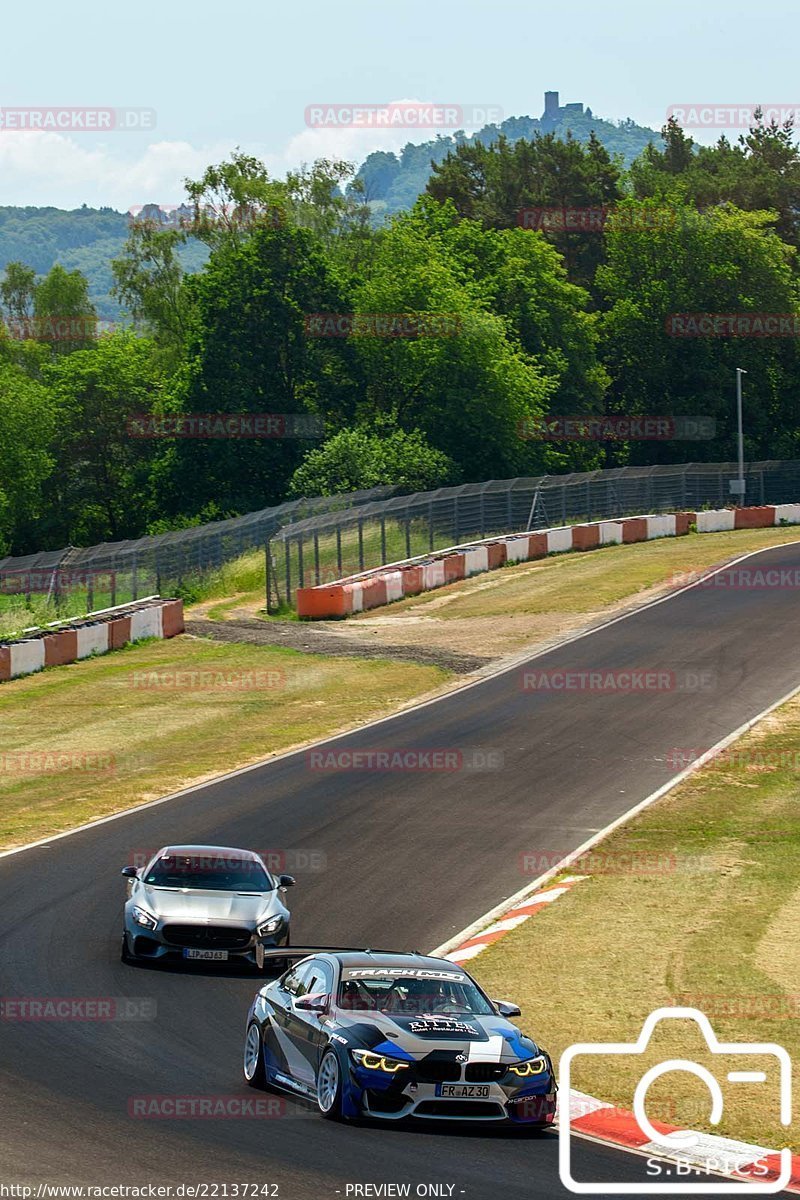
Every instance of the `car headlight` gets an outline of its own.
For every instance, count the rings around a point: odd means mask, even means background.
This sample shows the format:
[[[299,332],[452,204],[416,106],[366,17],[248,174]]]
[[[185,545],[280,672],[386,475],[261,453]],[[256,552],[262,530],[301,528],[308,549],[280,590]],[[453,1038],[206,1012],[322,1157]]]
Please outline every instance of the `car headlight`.
[[[280,916],[275,916],[264,921],[257,925],[256,930],[258,936],[261,937],[275,933],[282,923],[284,919]]]
[[[408,1068],[409,1063],[391,1057],[360,1049],[355,1049],[351,1051],[352,1056],[358,1065],[369,1070],[377,1070],[394,1075],[400,1070]]]
[[[158,922],[155,917],[144,909],[134,906],[132,909],[132,915],[135,922],[141,926],[153,930],[157,928]]]
[[[548,1068],[547,1059],[543,1054],[532,1058],[510,1065],[509,1070],[520,1077],[524,1078],[541,1074],[545,1072]]]

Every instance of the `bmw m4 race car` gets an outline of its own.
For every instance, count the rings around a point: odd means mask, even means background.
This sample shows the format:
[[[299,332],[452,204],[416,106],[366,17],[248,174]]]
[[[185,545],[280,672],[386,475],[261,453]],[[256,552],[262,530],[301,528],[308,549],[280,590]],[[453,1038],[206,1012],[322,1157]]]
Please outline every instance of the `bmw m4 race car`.
[[[463,968],[447,960],[422,955],[375,951],[292,950],[306,956],[279,978],[261,988],[248,1012],[243,1065],[245,1081],[252,1087],[288,1090],[316,1102],[323,1118],[373,1117],[388,1120],[415,1118],[508,1122],[540,1129],[553,1124],[556,1107],[556,1083],[550,1056],[508,1019],[521,1013],[516,1005],[490,1000]]]
[[[142,871],[128,865],[120,872],[129,880],[127,901],[125,905],[121,955],[123,962],[156,961],[171,957],[212,962],[246,961],[263,970],[265,966],[265,950],[288,945],[291,915],[284,903],[285,890],[296,881],[289,875],[272,876],[260,856],[249,850],[213,846],[183,845],[161,848]]]

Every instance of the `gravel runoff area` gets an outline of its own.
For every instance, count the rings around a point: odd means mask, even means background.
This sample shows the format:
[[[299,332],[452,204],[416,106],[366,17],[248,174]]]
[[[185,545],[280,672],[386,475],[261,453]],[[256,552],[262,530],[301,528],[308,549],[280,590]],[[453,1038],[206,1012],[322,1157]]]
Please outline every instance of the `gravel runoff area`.
[[[460,674],[468,674],[492,662],[494,656],[479,656],[433,647],[379,643],[375,644],[347,639],[320,628],[297,622],[264,621],[253,618],[239,618],[223,621],[195,618],[186,620],[186,633],[193,636],[209,638],[218,641],[281,646],[305,653],[366,659],[392,659],[439,667]]]

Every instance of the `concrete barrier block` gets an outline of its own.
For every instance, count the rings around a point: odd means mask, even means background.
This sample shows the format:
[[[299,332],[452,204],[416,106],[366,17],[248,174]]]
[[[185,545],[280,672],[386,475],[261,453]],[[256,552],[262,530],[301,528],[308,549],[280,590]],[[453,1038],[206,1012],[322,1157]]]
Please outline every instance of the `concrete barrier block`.
[[[691,525],[696,524],[697,518],[697,513],[690,511],[674,513],[675,523],[675,535],[680,536],[687,535],[690,531]]]
[[[420,564],[402,568],[403,584],[403,592],[404,596],[412,596],[422,593],[424,586],[424,567]]]
[[[45,664],[45,650],[43,637],[24,641],[12,643],[10,647],[10,676],[14,678],[33,673],[44,668]]]
[[[352,610],[347,606],[346,585],[330,585],[319,587],[306,587],[297,589],[296,600],[298,616],[303,619],[321,619],[342,617]]]
[[[445,568],[443,559],[438,559],[431,562],[422,564],[423,580],[423,586],[424,590],[432,590],[445,584]]]
[[[743,529],[772,527],[775,522],[775,510],[773,506],[750,506],[735,509],[735,529]]]
[[[131,615],[131,641],[135,642],[147,638],[161,638],[163,635],[162,610],[160,605],[155,605],[142,609],[133,611]]]
[[[185,631],[183,600],[167,600],[162,605],[162,618],[163,638],[169,638],[179,635]]]
[[[634,518],[628,518],[622,521],[623,541],[625,544],[640,542],[648,540],[648,523],[646,517],[636,517]]]
[[[623,540],[623,526],[621,522],[611,521],[599,522],[599,539],[600,545],[621,544]]]
[[[721,509],[701,511],[697,513],[696,525],[698,533],[729,531],[735,529],[735,509]]]
[[[464,578],[469,577],[476,574],[485,572],[488,568],[488,552],[486,546],[482,545],[468,548],[464,552]]]
[[[460,553],[456,553],[448,555],[443,558],[445,581],[447,583],[464,579],[465,575],[465,563],[464,554]]]
[[[0,646],[0,683],[8,681],[11,677],[11,654],[9,646]]]
[[[548,553],[556,553],[570,551],[573,547],[573,531],[571,526],[564,526],[546,530]]]
[[[800,504],[782,504],[775,506],[775,525],[779,525],[783,522],[790,524],[800,524]]]
[[[649,516],[645,518],[647,526],[647,536],[648,540],[672,536],[676,536],[676,518],[674,514],[659,515]]]
[[[572,527],[572,545],[575,550],[589,550],[597,547],[600,542],[600,533],[598,524],[586,524],[584,525],[577,525]]]
[[[75,662],[77,658],[77,630],[64,630],[43,636],[46,667],[59,666]]]
[[[77,659],[83,659],[95,654],[102,654],[107,652],[109,648],[109,642],[108,623],[98,623],[78,628],[77,633]]]
[[[404,595],[403,584],[403,575],[401,570],[382,573],[386,588],[387,602],[392,602],[402,599]]]
[[[548,537],[546,531],[529,534],[529,552],[528,556],[529,560],[536,560],[547,556],[548,552]]]
[[[505,541],[506,551],[506,558],[508,562],[514,562],[525,561],[529,558],[530,546],[530,536],[526,534],[507,538]]]
[[[488,570],[495,570],[505,565],[506,561],[506,545],[504,541],[498,541],[487,544],[486,548],[488,557]]]

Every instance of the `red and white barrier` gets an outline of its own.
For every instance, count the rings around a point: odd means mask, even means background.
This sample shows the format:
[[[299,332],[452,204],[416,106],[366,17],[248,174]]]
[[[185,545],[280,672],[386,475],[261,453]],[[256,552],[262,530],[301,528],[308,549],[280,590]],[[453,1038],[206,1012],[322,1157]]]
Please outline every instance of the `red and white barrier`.
[[[699,533],[768,527],[784,524],[800,524],[800,503],[784,505],[642,515],[531,532],[511,534],[441,551],[426,557],[409,560],[328,585],[297,589],[297,612],[302,619],[319,619],[342,617],[492,570],[505,564],[536,560],[550,554],[685,535],[693,525]]]
[[[164,600],[154,597],[145,601],[92,614],[86,619],[57,623],[27,638],[0,644],[0,683],[51,667],[63,665],[121,648],[126,643],[139,641],[145,638],[170,638],[184,631],[183,603],[179,600]]]

